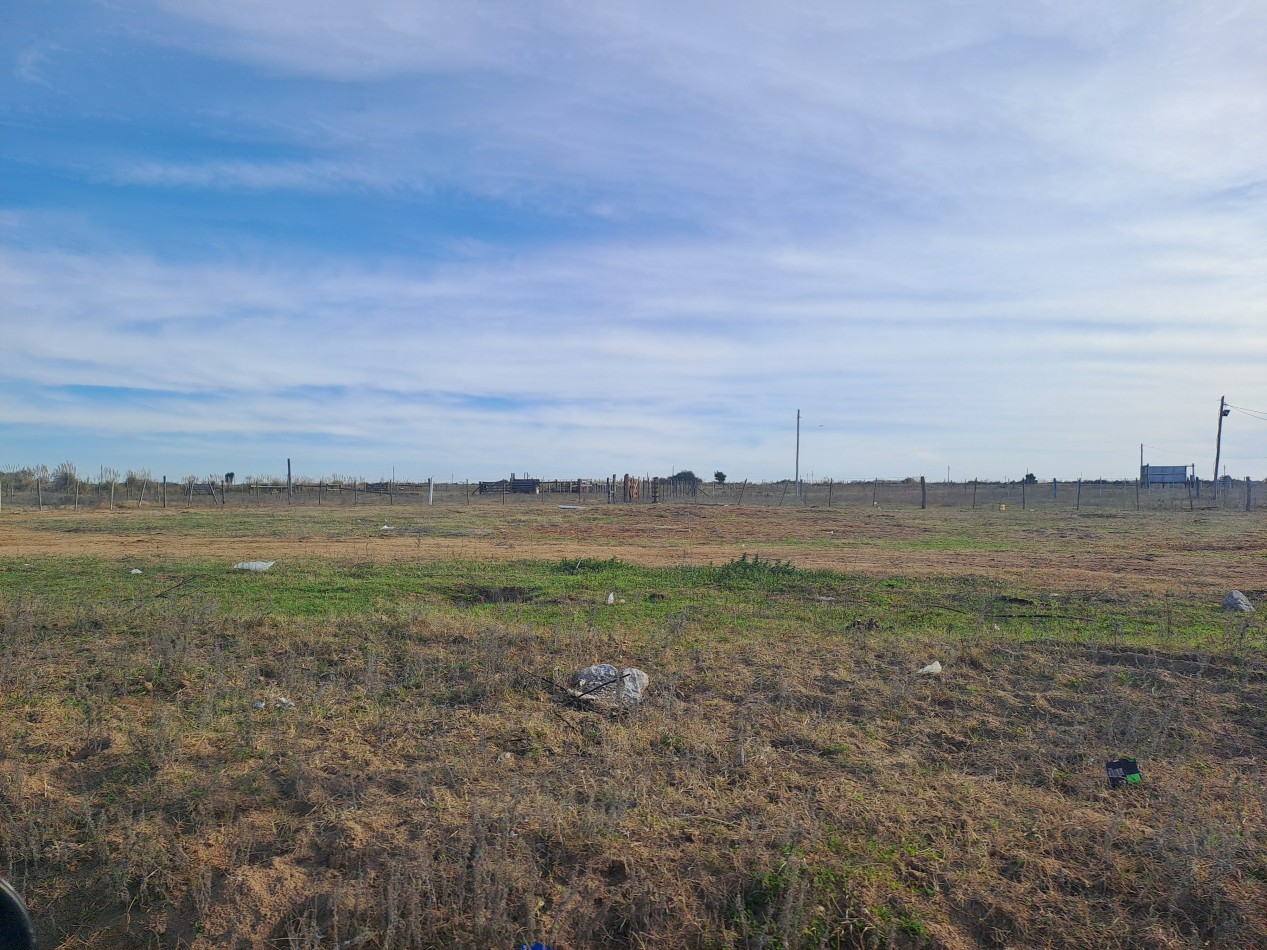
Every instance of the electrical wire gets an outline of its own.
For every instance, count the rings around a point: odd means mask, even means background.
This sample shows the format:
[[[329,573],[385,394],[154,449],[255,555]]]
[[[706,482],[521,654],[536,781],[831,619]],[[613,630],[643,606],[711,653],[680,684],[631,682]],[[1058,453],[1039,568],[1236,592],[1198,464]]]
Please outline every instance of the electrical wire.
[[[1225,403],[1224,408],[1234,410],[1262,421],[1267,421],[1267,411],[1250,409],[1231,405]]]

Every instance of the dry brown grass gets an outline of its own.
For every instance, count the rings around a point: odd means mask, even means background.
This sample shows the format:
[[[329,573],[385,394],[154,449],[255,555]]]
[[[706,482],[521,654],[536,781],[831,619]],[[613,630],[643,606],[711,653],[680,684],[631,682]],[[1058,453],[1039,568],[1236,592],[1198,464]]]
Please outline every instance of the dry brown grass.
[[[46,947],[512,947],[538,938],[561,950],[595,947],[1267,947],[1267,671],[1261,624],[1243,625],[1219,652],[1162,651],[1117,643],[1011,643],[987,629],[968,639],[922,630],[897,638],[859,627],[768,634],[719,619],[682,617],[655,631],[528,624],[514,613],[427,609],[323,621],[230,616],[209,601],[49,610],[32,597],[4,604],[0,645],[0,868],[25,888]],[[645,706],[615,718],[573,707],[552,684],[598,659],[643,667],[653,676]],[[1139,757],[1144,785],[1109,793],[1102,763],[1122,753]],[[1221,531],[1183,555],[1210,561],[1221,545],[1250,543]],[[917,679],[912,672],[934,658],[947,667],[942,679]],[[768,525],[747,515],[736,518],[746,536]],[[841,529],[835,515],[812,525],[815,533]]]
[[[144,559],[154,563],[192,558],[248,559],[419,560],[455,559],[478,561],[617,557],[644,566],[725,563],[746,552],[814,568],[871,576],[941,576],[1003,579],[1056,591],[1112,588],[1152,594],[1187,592],[1210,594],[1262,588],[1267,547],[1267,511],[1087,511],[994,511],[955,509],[783,508],[694,505],[592,506],[583,511],[561,511],[553,504],[524,503],[507,507],[488,503],[429,508],[368,507],[269,509],[62,511],[16,514],[8,509],[0,522],[0,551],[13,558],[49,556]]]

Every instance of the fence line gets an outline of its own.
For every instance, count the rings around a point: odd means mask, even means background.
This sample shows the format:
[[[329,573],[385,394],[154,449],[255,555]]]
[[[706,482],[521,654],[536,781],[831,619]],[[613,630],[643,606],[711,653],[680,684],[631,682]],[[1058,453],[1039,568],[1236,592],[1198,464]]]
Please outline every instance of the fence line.
[[[530,489],[505,479],[495,482],[409,482],[293,481],[290,486],[284,483],[168,482],[166,478],[113,482],[60,484],[39,478],[22,479],[10,473],[0,475],[0,514],[71,508],[179,508],[313,506],[498,504],[503,505],[696,505],[801,508],[959,508],[979,510],[1252,510],[1261,502],[1264,480],[1221,478],[1217,497],[1208,481],[1149,486],[1136,480],[990,481],[929,482],[921,478],[755,482],[702,482],[645,476],[536,480]]]

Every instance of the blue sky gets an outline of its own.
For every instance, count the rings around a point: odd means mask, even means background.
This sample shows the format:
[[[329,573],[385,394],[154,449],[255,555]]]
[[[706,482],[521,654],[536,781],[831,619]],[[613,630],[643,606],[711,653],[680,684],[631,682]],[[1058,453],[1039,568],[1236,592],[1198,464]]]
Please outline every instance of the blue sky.
[[[8,4],[0,37],[0,468],[70,460],[90,474],[103,465],[169,475],[284,473],[286,457],[305,475],[489,478],[513,471],[553,476],[724,469],[732,479],[790,477],[801,409],[801,473],[818,477],[1066,477],[1129,476],[1139,460],[1211,468],[1218,401],[1267,410],[1267,5],[1235,2],[774,4],[221,0],[75,2]],[[1238,411],[1227,419],[1223,456],[1231,475],[1267,476],[1267,420]]]

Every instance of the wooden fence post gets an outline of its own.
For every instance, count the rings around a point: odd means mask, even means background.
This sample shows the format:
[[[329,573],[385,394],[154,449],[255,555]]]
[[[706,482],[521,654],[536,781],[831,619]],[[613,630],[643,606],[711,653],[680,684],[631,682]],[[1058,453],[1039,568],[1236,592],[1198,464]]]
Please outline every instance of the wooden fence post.
[[[434,495],[434,476],[428,478],[428,504],[429,506],[433,505]]]
[[[292,476],[291,459],[287,458],[287,504],[292,505],[292,487],[293,489]]]
[[[1246,481],[1245,509],[1247,512],[1251,510],[1251,487],[1252,479],[1247,476]]]
[[[167,508],[167,479],[165,475],[162,478],[162,508]],[[76,496],[76,502],[77,500],[77,494]]]
[[[927,508],[927,496],[925,476],[921,475],[920,477],[921,495],[921,511]]]
[[[1082,480],[1080,477],[1077,482],[1077,492],[1076,497],[1075,510],[1080,510],[1080,503],[1082,484]]]
[[[1026,510],[1026,481],[1023,477],[1021,484],[1022,490],[1022,510]]]
[[[977,501],[978,479],[974,478],[972,488],[972,510],[975,510],[977,505]]]
[[[828,484],[828,500],[827,505],[829,509],[832,507],[832,499],[833,481],[829,477]]]
[[[38,510],[42,511],[42,483],[41,479],[38,475],[36,479],[37,487],[37,500]]]

